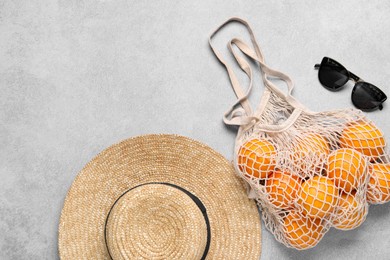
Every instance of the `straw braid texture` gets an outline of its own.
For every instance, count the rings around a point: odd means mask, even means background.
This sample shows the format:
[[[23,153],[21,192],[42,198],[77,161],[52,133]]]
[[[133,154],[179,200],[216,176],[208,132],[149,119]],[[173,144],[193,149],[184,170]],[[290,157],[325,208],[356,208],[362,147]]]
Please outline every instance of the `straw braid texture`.
[[[113,209],[110,213],[107,224],[107,239],[108,247],[111,251],[110,253],[113,259],[137,259],[141,258],[172,259],[201,259],[207,242],[207,231],[205,222],[202,213],[192,199],[181,191],[176,188],[161,184],[156,184],[152,185],[145,185],[131,190],[118,200]]]
[[[185,189],[200,199],[206,208],[211,230],[211,239],[207,259],[259,259],[261,250],[261,230],[260,220],[256,205],[247,198],[242,181],[234,174],[234,170],[230,163],[220,155],[207,146],[188,138],[174,135],[147,135],[126,140],[105,150],[86,165],[76,178],[66,197],[59,225],[59,250],[61,259],[110,259],[105,240],[105,223],[107,216],[107,244],[114,259],[131,259],[135,255],[145,259],[178,259],[183,258],[194,259],[203,253],[206,237],[204,220],[198,208],[180,191],[165,185],[153,185],[147,183],[172,183]]]

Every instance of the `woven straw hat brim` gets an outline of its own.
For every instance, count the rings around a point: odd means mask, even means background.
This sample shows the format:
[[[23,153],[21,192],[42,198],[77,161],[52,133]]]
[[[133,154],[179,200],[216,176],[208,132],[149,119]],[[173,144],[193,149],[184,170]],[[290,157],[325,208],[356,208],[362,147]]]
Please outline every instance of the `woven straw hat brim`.
[[[170,183],[183,188],[199,198],[206,208],[209,221],[211,236],[207,259],[259,259],[261,252],[261,224],[259,214],[255,203],[247,198],[243,181],[234,172],[233,166],[222,156],[207,146],[191,139],[175,135],[146,135],[128,139],[110,147],[102,152],[86,165],[76,178],[66,197],[61,215],[59,227],[59,251],[61,259],[110,259],[106,244],[105,235],[106,219],[112,207],[121,196],[134,187],[150,183]],[[146,249],[143,257],[151,259],[159,257],[149,257]]]

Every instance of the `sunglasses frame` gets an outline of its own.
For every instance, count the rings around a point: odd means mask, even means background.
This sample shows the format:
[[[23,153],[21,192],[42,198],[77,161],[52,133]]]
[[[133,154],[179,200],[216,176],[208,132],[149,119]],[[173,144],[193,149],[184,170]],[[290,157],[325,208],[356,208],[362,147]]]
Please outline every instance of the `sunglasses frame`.
[[[320,77],[319,78],[320,83],[327,89],[333,92],[339,91],[342,87],[343,88],[348,81],[351,80],[355,82],[355,84],[352,90],[351,96],[351,100],[355,107],[359,108],[359,109],[367,112],[376,110],[377,109],[382,110],[383,108],[383,103],[386,101],[387,97],[384,92],[374,85],[370,83],[363,80],[355,74],[345,68],[342,64],[331,58],[327,57],[323,57],[321,64],[315,64],[314,68],[318,70],[319,70],[318,77],[320,74],[321,66],[323,66],[326,62],[326,66],[329,66],[329,63],[332,63],[345,70],[347,74],[348,78],[341,86],[333,88],[325,85],[322,81]],[[359,83],[364,83],[368,84],[374,88],[379,92],[381,93],[383,97],[382,100],[378,101],[379,104],[371,109],[361,108],[355,103],[353,96],[357,88],[358,84]]]

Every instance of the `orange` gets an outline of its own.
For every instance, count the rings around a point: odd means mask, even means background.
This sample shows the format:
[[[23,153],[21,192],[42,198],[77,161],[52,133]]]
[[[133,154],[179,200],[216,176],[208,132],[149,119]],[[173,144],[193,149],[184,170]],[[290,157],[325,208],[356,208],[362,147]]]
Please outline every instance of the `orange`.
[[[275,168],[275,162],[276,150],[273,144],[267,140],[263,139],[253,139],[243,144],[238,153],[238,166],[241,172],[249,176],[252,176],[258,178],[266,178]]]
[[[297,145],[293,148],[294,154],[293,153],[294,158],[293,159],[294,163],[303,171],[307,170],[311,170],[315,168],[318,170],[319,159],[325,157],[329,154],[330,150],[329,145],[325,138],[318,134],[314,133],[310,133],[303,136],[303,138],[298,141]]]
[[[366,197],[367,195],[367,201],[373,204],[377,204],[384,203],[390,201],[390,164],[383,164],[379,163],[370,165],[368,170],[370,178],[367,189]]]
[[[333,213],[337,204],[338,194],[338,190],[335,185],[333,181],[326,177],[322,176],[314,176],[303,183],[298,193],[298,203],[302,208],[305,215],[315,218],[321,218],[326,217]]]
[[[272,204],[278,208],[288,209],[292,207],[292,203],[296,198],[301,182],[300,177],[291,174],[287,172],[275,171],[269,175],[265,183],[266,191],[270,198],[269,200]]]
[[[338,229],[347,230],[353,229],[359,226],[364,221],[367,214],[367,206],[362,204],[358,202],[354,194],[342,193],[339,198],[338,209],[336,212],[337,216],[333,222],[333,226]]]
[[[373,123],[367,122],[363,120],[359,120],[351,123],[347,125],[347,126],[343,131],[340,138],[340,146],[343,148],[352,148],[358,151],[367,156],[374,157],[378,157],[384,153],[385,141],[383,134]]]
[[[348,193],[357,188],[361,184],[364,177],[366,165],[366,161],[363,155],[355,150],[347,148],[343,148],[334,151],[329,155],[327,165],[327,176],[334,181],[337,187],[343,190]]]
[[[283,230],[286,238],[290,245],[297,249],[307,249],[315,246],[321,239],[324,233],[323,230],[324,226],[321,224],[321,219],[315,219],[307,218],[301,215],[297,211],[293,210],[285,217],[283,224]]]

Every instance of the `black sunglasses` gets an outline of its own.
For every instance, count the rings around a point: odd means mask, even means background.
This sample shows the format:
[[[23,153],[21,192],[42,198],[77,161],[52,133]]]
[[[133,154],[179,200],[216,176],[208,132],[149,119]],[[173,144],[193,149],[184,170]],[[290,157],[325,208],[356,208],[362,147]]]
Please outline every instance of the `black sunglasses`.
[[[318,76],[320,83],[327,89],[331,91],[337,91],[341,89],[350,79],[354,81],[355,85],[352,91],[351,98],[352,102],[354,106],[364,111],[372,111],[378,109],[382,111],[383,107],[382,103],[387,99],[387,97],[384,92],[377,87],[370,83],[364,81],[354,74],[346,69],[343,65],[332,59],[325,56],[322,60],[321,64],[316,64],[314,68],[319,70]]]

